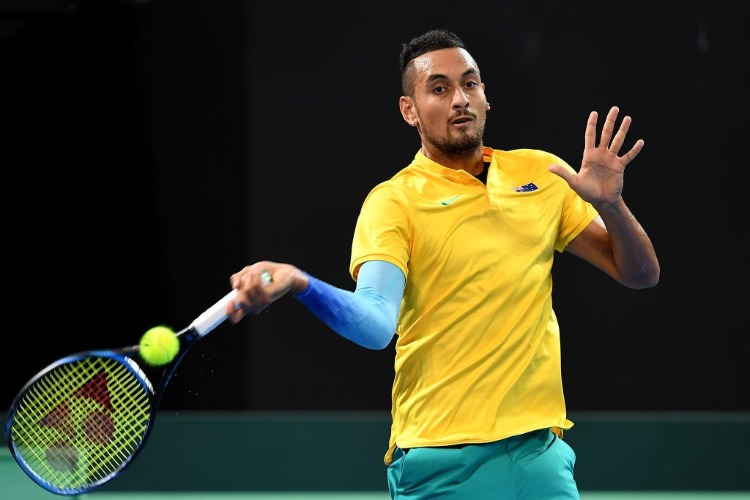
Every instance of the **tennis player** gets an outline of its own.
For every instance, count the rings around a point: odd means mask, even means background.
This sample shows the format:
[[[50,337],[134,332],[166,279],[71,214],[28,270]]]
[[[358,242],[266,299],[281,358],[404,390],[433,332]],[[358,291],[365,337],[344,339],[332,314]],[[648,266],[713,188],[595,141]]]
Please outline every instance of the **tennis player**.
[[[499,150],[482,144],[489,105],[479,67],[459,37],[447,30],[430,30],[401,45],[402,94],[398,106],[405,122],[416,129],[422,144],[409,165],[372,189],[365,199],[354,230],[350,272],[357,285],[353,291],[336,288],[290,264],[265,261],[251,264],[230,277],[230,285],[238,290],[238,301],[226,310],[233,322],[260,311],[284,295],[291,294],[338,334],[370,350],[387,348],[395,335],[395,375],[392,388],[392,422],[390,440],[384,459],[392,499],[579,499],[574,473],[575,453],[561,437],[574,424],[567,417],[561,377],[560,329],[552,304],[552,266],[555,252],[568,252],[588,262],[628,288],[641,289],[656,286],[661,271],[652,243],[622,198],[624,171],[644,147],[642,139],[622,150],[632,119],[625,115],[617,127],[619,108],[611,107],[597,133],[599,115],[592,111],[585,127],[583,159],[577,171],[556,155],[537,149]],[[261,279],[262,272],[270,272],[270,280]]]

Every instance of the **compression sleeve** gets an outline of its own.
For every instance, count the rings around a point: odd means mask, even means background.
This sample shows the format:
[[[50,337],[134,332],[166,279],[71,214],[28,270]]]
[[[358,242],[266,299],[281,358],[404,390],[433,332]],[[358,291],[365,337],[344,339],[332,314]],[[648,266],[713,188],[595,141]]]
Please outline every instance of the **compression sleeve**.
[[[362,265],[359,272],[355,292],[341,289],[308,275],[308,285],[305,290],[294,296],[315,315],[338,334],[368,349],[384,349],[395,334],[400,307],[404,292],[405,276],[397,266],[384,261],[368,261]]]

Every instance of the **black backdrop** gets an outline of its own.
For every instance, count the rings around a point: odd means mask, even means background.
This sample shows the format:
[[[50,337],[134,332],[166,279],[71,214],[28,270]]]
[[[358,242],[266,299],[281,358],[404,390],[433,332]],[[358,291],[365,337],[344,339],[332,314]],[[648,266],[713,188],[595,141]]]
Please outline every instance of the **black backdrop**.
[[[442,1],[370,3],[334,10],[313,3],[299,8],[276,2],[191,0],[0,1],[0,108],[4,131],[2,137],[6,320],[0,399],[9,403],[24,381],[54,359],[74,351],[131,344],[149,327],[163,322],[179,329],[228,291],[228,275],[259,258],[291,262],[336,285],[353,288],[347,271],[352,230],[362,200],[372,186],[406,165],[419,146],[417,135],[400,117],[397,57],[401,42],[430,27],[447,27],[462,36],[480,65],[491,104],[485,143],[496,148],[532,147],[552,151],[578,167],[587,113],[617,105],[635,119],[628,143],[644,137],[646,148],[627,171],[624,198],[652,237],[662,264],[662,281],[655,289],[630,292],[570,256],[560,255],[555,265],[555,305],[562,327],[564,377],[569,410],[653,410],[750,411],[750,330],[747,325],[748,230],[745,192],[747,127],[747,15],[720,2],[687,2],[652,10],[649,2],[509,2],[484,5]],[[222,325],[184,360],[163,404],[166,408],[224,410],[389,409],[393,350],[365,351],[335,335],[290,297],[238,325]]]

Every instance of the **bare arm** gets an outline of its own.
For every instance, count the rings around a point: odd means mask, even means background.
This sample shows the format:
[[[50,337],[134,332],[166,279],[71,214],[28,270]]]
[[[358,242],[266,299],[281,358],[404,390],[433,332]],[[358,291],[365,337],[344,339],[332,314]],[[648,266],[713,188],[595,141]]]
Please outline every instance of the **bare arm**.
[[[635,289],[654,287],[659,281],[660,267],[652,244],[648,236],[623,202],[621,213],[607,217],[608,223],[599,216],[569,244],[566,250],[594,265],[625,286]]]
[[[636,289],[652,287],[659,283],[660,267],[654,248],[648,235],[627,207],[622,197],[623,181],[625,167],[636,157],[643,147],[645,141],[638,139],[632,149],[622,156],[618,156],[632,121],[628,115],[624,117],[617,133],[613,136],[619,108],[611,107],[603,126],[600,143],[596,145],[596,127],[598,115],[595,111],[591,113],[586,126],[584,154],[581,167],[578,173],[572,173],[557,165],[550,165],[550,171],[560,176],[584,199],[592,203],[600,215],[569,244],[566,250],[599,268],[623,285]]]

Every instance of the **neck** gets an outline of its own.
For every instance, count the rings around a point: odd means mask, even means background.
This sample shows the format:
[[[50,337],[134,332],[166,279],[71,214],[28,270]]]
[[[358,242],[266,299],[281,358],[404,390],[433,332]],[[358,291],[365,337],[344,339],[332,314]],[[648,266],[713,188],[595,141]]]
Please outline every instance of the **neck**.
[[[483,172],[485,167],[483,159],[483,148],[481,145],[469,152],[458,154],[450,154],[427,147],[423,142],[421,150],[425,157],[447,168],[458,170],[464,170],[469,173],[476,176]]]

